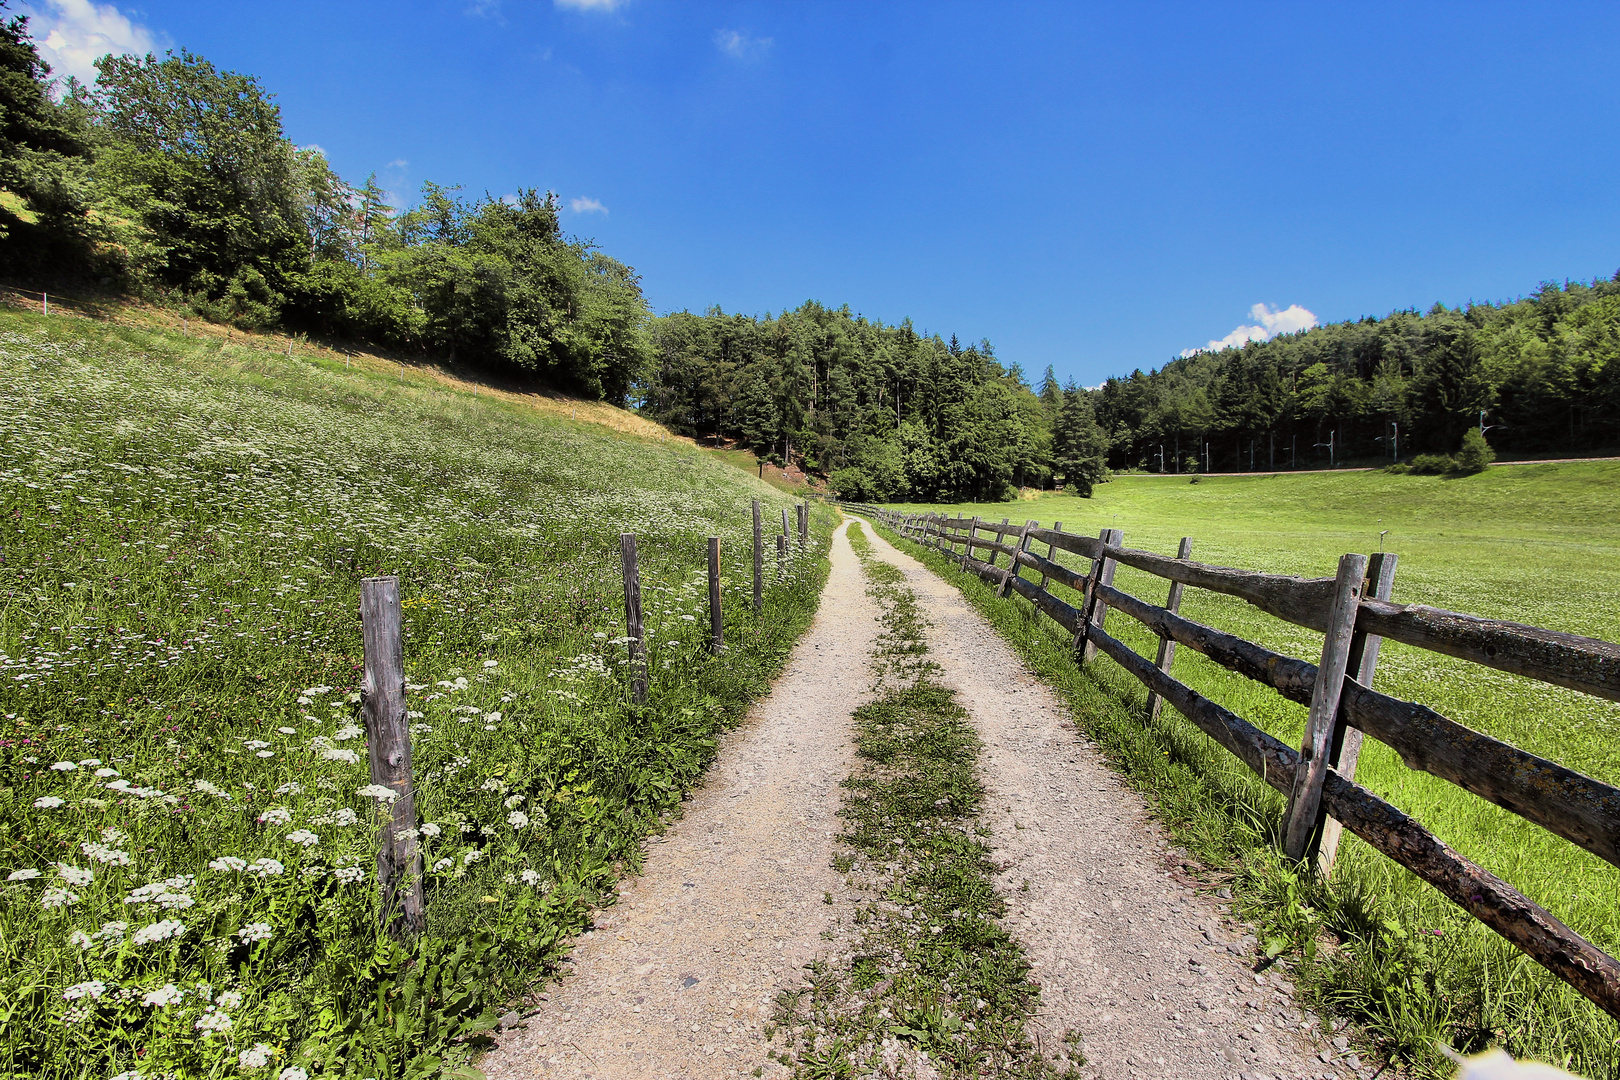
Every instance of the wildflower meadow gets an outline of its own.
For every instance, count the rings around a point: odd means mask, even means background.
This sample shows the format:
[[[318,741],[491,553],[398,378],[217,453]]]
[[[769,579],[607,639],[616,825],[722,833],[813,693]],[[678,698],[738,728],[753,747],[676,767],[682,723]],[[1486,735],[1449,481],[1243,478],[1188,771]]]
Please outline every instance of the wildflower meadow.
[[[684,444],[651,442],[439,386],[168,334],[0,313],[0,954],[0,1075],[22,1077],[378,1077],[473,1075],[466,1061],[501,1008],[554,968],[564,944],[639,857],[638,839],[661,824],[810,619],[824,571],[830,515],[813,514],[811,541],[782,562],[769,550],[764,610],[752,612],[749,499],[760,497],[774,516],[788,497]],[[382,572],[400,575],[417,797],[426,863],[427,932],[399,943],[379,932],[376,827],[391,792],[370,785],[359,711],[359,579]],[[651,686],[645,706],[629,701],[618,533],[639,534]],[[722,536],[727,651],[708,652],[704,537]]]

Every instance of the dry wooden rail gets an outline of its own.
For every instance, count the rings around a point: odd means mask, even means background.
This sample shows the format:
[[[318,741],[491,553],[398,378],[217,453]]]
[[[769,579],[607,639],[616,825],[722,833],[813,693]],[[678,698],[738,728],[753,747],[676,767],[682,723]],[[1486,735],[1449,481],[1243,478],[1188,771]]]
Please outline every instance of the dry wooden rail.
[[[1148,687],[1152,704],[1167,702],[1288,799],[1283,842],[1287,854],[1331,873],[1340,829],[1349,830],[1423,879],[1619,1020],[1620,963],[1509,885],[1448,847],[1419,823],[1353,781],[1363,735],[1393,747],[1408,768],[1429,773],[1490,801],[1620,866],[1620,789],[1475,731],[1421,704],[1396,699],[1371,689],[1381,640],[1387,638],[1612,700],[1620,700],[1620,644],[1389,600],[1396,557],[1345,555],[1333,578],[1304,579],[1192,562],[1188,538],[1175,558],[1125,547],[1116,530],[1092,537],[1037,527],[934,514],[905,515],[871,506],[851,505],[908,539],[940,552],[1001,590],[1017,592],[1073,636],[1077,662],[1103,651]],[[1296,750],[1171,677],[1175,645],[1184,646],[1309,708],[1305,738]],[[1181,591],[1188,586],[1238,597],[1276,618],[1324,633],[1323,653],[1315,665],[1180,616]],[[1128,565],[1173,583],[1166,605],[1156,605],[1113,587],[1114,565]],[[1105,630],[1110,609],[1141,622],[1162,640],[1156,661],[1140,656]],[[1057,550],[1072,552],[1090,563],[1083,573],[1057,563]],[[1052,582],[1069,588],[1078,604],[1051,593]],[[1027,550],[1032,541],[1048,546],[1046,556]],[[1025,568],[1040,576],[1039,584],[1021,576]]]

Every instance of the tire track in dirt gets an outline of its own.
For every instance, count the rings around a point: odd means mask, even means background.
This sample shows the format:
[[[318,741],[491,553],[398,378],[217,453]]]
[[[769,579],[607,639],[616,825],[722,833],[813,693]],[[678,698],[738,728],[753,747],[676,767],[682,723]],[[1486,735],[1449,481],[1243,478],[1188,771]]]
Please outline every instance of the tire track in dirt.
[[[1011,907],[1004,921],[1022,943],[1043,991],[1034,1029],[1049,1041],[1078,1030],[1088,1062],[1082,1077],[1291,1078],[1353,1076],[1357,1070],[1319,1042],[1309,1020],[1293,1006],[1291,988],[1275,974],[1253,974],[1254,943],[1218,901],[1171,876],[1177,856],[1140,796],[1125,785],[1090,741],[1077,733],[1066,707],[1021,661],[955,587],[869,529],[877,555],[901,569],[929,619],[929,655],[942,668],[936,680],[954,690],[985,741],[979,769],[987,790],[984,820],[992,829],[994,858],[1004,869],[997,886]]]
[[[848,885],[832,867],[843,781],[854,767],[851,713],[872,697],[868,663],[879,629],[858,563],[841,526],[833,538],[830,575],[816,617],[772,691],[738,729],[725,737],[703,784],[665,835],[649,843],[644,873],[621,884],[619,904],[600,912],[572,952],[573,973],[541,996],[525,1027],[505,1034],[479,1064],[491,1080],[526,1078],[740,1077],[763,1065],[765,1077],[788,1072],[765,1057],[770,1046],[762,1030],[777,990],[800,982],[802,966],[846,932],[837,920],[853,911]]]

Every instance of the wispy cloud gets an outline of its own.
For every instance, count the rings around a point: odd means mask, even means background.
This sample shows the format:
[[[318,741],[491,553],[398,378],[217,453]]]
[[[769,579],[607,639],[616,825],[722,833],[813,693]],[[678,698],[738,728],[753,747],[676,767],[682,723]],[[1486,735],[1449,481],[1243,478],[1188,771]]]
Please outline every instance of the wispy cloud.
[[[569,202],[569,209],[576,214],[599,213],[606,215],[610,212],[598,199],[586,197],[574,197]]]
[[[610,13],[625,5],[629,0],[554,0],[555,6],[559,8],[590,12],[605,12]]]
[[[1203,351],[1217,351],[1231,347],[1239,347],[1251,341],[1265,341],[1278,334],[1294,333],[1315,327],[1318,323],[1317,315],[1295,303],[1282,310],[1272,309],[1262,302],[1251,306],[1250,317],[1256,322],[1237,327],[1222,339],[1209,341],[1204,347],[1184,350],[1180,356],[1187,357]]]
[[[58,77],[72,76],[87,84],[93,82],[97,74],[93,61],[107,54],[142,56],[160,52],[172,45],[167,36],[130,19],[111,4],[101,5],[85,0],[37,0],[31,7],[30,31],[43,57]]]
[[[714,33],[715,46],[723,53],[737,60],[756,60],[763,57],[773,44],[773,39],[768,37],[754,37],[742,31],[721,28]]]

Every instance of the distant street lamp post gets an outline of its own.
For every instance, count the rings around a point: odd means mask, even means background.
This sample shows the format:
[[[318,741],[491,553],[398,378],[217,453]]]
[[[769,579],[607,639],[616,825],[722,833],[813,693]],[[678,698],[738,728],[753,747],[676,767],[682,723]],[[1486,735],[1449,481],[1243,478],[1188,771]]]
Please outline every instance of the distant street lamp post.
[[[1330,470],[1335,467],[1335,452],[1336,430],[1330,432],[1330,442],[1325,444],[1321,443],[1313,444],[1317,447],[1321,447],[1326,446],[1330,451]]]

